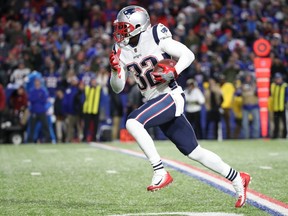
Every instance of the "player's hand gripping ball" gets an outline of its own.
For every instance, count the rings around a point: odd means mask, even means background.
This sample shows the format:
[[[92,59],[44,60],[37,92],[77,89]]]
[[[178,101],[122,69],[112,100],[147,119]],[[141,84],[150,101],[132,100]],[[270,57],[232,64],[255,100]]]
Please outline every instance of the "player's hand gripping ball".
[[[156,64],[152,73],[152,76],[153,74],[155,80],[162,83],[167,82],[171,80],[175,79],[179,76],[178,75],[175,69],[176,61],[172,59],[163,59]]]

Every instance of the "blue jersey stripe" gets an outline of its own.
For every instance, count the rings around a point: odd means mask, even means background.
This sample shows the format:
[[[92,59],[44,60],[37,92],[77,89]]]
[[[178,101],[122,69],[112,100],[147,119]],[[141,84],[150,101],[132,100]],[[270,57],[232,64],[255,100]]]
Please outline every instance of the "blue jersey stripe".
[[[158,25],[156,25],[152,27],[152,31],[154,40],[156,43],[158,45],[160,41],[157,33],[157,29]]]

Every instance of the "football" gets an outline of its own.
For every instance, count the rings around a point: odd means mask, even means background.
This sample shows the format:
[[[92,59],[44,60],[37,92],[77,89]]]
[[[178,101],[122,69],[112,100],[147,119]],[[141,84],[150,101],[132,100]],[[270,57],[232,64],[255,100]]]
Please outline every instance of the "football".
[[[162,68],[158,66],[160,65],[158,64],[163,64],[168,66],[173,67],[175,66],[177,62],[173,59],[164,59],[162,60],[161,60],[155,65],[154,70],[156,72],[161,72],[162,70]]]

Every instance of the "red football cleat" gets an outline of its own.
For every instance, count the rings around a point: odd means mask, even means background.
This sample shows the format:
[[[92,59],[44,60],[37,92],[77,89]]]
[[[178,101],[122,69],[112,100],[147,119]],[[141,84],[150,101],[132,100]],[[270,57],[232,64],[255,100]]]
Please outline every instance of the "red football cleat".
[[[152,182],[150,186],[147,187],[147,190],[152,192],[155,191],[159,190],[167,186],[171,183],[173,182],[173,178],[172,177],[169,173],[170,172],[168,172],[164,174],[160,174],[155,172],[153,178],[152,177]]]
[[[238,199],[236,203],[235,202],[235,207],[238,208],[242,207],[245,204],[246,200],[247,196],[246,198],[246,193],[248,186],[250,182],[251,177],[250,176],[248,173],[240,172],[240,176],[242,180],[242,186],[240,191],[235,188],[238,196]]]

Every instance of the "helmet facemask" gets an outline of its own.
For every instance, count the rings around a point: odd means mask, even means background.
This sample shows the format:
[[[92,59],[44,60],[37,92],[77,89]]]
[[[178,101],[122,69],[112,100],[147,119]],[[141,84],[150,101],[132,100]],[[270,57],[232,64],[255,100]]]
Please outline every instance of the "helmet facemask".
[[[113,32],[114,40],[118,43],[124,43],[126,46],[129,42],[130,37],[132,37],[131,33],[133,32],[135,28],[132,24],[125,22],[114,22],[114,34]],[[125,43],[128,38],[127,44]]]
[[[114,39],[119,45],[123,45],[125,46],[129,44],[130,38],[135,36],[144,31],[150,26],[150,19],[148,14],[146,10],[138,6],[129,6],[124,8],[119,12],[117,16],[117,20],[115,20],[113,25],[114,27],[114,34],[113,32]]]

